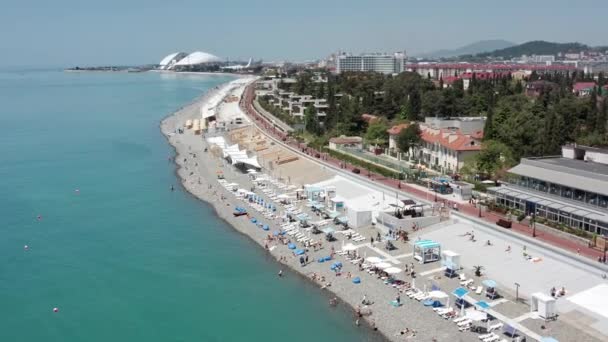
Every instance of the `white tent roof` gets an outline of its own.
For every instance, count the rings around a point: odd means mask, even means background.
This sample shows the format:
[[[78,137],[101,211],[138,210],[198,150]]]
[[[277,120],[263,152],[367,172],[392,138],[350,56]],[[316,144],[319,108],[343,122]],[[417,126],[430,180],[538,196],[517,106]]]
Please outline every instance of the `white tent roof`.
[[[201,51],[197,51],[192,53],[185,57],[175,64],[177,66],[202,64],[206,63],[219,62],[222,60],[220,58],[214,55]]]

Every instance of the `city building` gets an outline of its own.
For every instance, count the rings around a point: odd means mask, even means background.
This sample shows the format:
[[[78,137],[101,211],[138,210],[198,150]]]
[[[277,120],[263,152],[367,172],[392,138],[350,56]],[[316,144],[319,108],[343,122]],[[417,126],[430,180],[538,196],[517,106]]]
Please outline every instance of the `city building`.
[[[550,65],[542,64],[504,64],[466,63],[447,63],[422,62],[418,63],[406,64],[406,71],[416,72],[424,77],[429,77],[437,80],[441,78],[445,79],[450,76],[458,76],[464,73],[503,73],[510,74],[518,73],[522,77],[521,75],[530,75],[533,71],[539,74],[548,73],[566,73],[576,71],[577,67],[571,64],[554,64]]]
[[[590,233],[608,235],[608,149],[573,145],[562,146],[562,156],[534,158],[522,158],[520,164],[509,170],[506,184],[500,187],[493,187],[488,189],[489,194],[495,198],[496,203],[557,225],[561,225],[584,230]]]
[[[457,173],[467,160],[471,158],[481,150],[481,141],[483,138],[483,128],[485,124],[485,117],[429,118],[419,124],[421,132],[421,142],[417,146],[410,148],[409,154],[412,158],[429,167],[443,173]],[[401,124],[392,127],[388,130],[389,136],[389,152],[393,152],[398,149],[397,140],[399,133],[409,125]]]
[[[336,67],[335,72],[338,74],[345,72],[376,72],[386,74],[397,74],[406,70],[406,56],[405,52],[398,52],[393,54],[378,53],[370,54],[353,55],[349,54],[341,54],[336,57]]]
[[[596,86],[595,82],[576,82],[573,86],[573,93],[578,96],[589,96],[595,87]]]
[[[538,80],[536,81],[528,82],[525,89],[526,95],[530,97],[538,97],[543,93],[547,93],[558,86],[555,83],[544,80]]]

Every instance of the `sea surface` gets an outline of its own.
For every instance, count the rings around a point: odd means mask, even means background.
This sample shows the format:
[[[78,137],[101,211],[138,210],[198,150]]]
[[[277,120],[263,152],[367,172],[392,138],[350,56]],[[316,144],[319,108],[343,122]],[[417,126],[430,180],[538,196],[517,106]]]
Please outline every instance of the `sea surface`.
[[[180,76],[151,73],[124,74],[112,73],[67,73],[57,70],[1,70],[0,76],[0,341],[59,341],[63,342],[128,341],[369,341],[378,339],[365,330],[354,326],[351,312],[343,308],[330,308],[321,290],[291,272],[281,279],[276,276],[279,266],[255,244],[218,219],[209,206],[195,199],[177,186],[175,192],[170,191],[171,184],[177,184],[174,165],[167,160],[174,152],[159,131],[159,120],[214,86],[230,80],[228,76]]]

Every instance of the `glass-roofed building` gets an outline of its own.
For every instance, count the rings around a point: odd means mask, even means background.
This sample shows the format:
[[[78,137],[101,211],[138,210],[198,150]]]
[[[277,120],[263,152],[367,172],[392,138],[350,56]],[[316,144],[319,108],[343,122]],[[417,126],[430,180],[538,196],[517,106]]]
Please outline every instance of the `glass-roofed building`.
[[[608,149],[571,145],[562,147],[562,156],[535,158],[522,158],[520,164],[509,170],[506,186],[489,188],[489,193],[494,196],[497,203],[555,223],[603,235],[608,235]]]

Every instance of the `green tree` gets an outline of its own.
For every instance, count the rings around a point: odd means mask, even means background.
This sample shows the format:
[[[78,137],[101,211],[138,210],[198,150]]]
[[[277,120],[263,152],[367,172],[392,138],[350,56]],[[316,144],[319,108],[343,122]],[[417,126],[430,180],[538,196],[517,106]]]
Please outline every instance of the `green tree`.
[[[421,137],[420,139],[421,131],[417,123],[413,123],[404,129],[402,129],[397,138],[397,146],[401,151],[405,153],[409,153],[410,148],[415,146],[420,143]]]
[[[505,170],[515,164],[515,160],[509,147],[501,142],[490,140],[484,142],[481,151],[475,156],[474,161],[475,165],[474,168],[479,172],[490,176],[496,179],[500,177]]]
[[[388,140],[388,132],[389,127],[387,121],[383,119],[379,119],[370,124],[367,129],[365,135],[365,140],[370,143],[377,145],[384,145]]]
[[[424,93],[422,97],[422,102],[421,109],[423,116],[432,116],[437,117],[443,115],[442,110],[443,101],[443,97],[442,92],[437,90],[432,90],[434,91],[429,91]]]
[[[315,108],[311,105],[310,105],[305,109],[304,113],[305,127],[306,131],[312,134],[316,135],[321,133],[321,129],[317,114]]]

